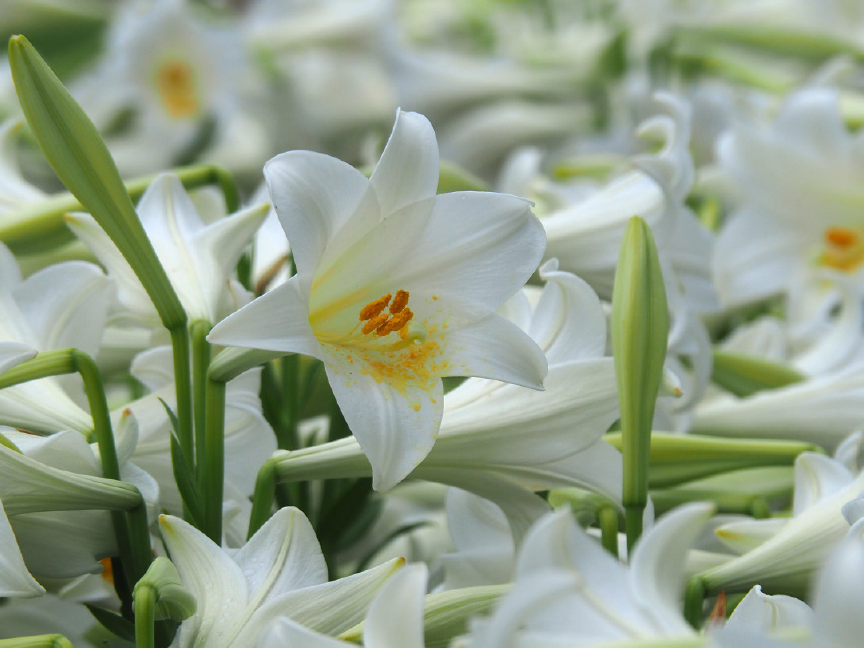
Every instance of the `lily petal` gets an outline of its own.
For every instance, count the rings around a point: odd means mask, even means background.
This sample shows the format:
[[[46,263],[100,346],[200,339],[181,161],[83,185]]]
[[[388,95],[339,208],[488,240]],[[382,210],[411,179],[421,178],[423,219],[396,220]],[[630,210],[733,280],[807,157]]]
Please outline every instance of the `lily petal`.
[[[0,596],[7,597],[30,597],[39,596],[45,593],[44,589],[28,572],[16,540],[0,500]]]
[[[427,568],[425,564],[412,564],[401,569],[384,584],[369,609],[363,631],[363,643],[366,648],[424,648],[423,623],[427,575]]]
[[[389,490],[407,476],[429,453],[437,436],[443,413],[443,386],[439,378],[426,388],[405,384],[397,388],[385,383],[378,383],[374,377],[343,366],[337,369],[326,363],[327,376],[337,401],[347,422],[373,468],[373,489],[380,491]]]
[[[426,117],[417,113],[399,111],[389,140],[371,177],[370,182],[376,193],[383,215],[390,214],[412,203],[436,195],[439,172],[439,158],[437,140],[432,126]]]

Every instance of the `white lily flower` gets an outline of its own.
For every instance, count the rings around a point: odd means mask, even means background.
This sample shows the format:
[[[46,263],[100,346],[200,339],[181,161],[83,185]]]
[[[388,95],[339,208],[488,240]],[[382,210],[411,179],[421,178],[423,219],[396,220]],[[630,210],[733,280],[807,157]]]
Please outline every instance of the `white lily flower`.
[[[760,585],[755,585],[739,603],[726,623],[726,628],[735,628],[765,634],[780,631],[787,632],[792,629],[807,630],[813,626],[813,611],[806,603],[793,597],[784,595],[768,595],[763,593]]]
[[[114,287],[96,265],[79,261],[67,262],[50,266],[23,280],[16,260],[5,246],[0,245],[0,310],[4,315],[0,323],[0,340],[13,341],[35,350],[45,351],[74,347],[94,357],[98,350]],[[52,433],[60,430],[73,429],[82,433],[89,433],[93,426],[92,419],[66,391],[74,383],[63,377],[49,377],[0,390],[0,422],[38,433]]]
[[[836,302],[836,296],[829,287],[838,283],[854,284],[860,293],[864,273],[860,272],[864,258],[864,221],[857,206],[864,198],[862,192],[864,137],[847,132],[838,109],[836,93],[826,88],[812,87],[793,93],[785,103],[773,123],[740,123],[720,140],[718,147],[721,162],[740,186],[744,198],[743,209],[720,231],[714,263],[715,280],[725,304],[736,305],[783,293],[799,301],[815,300]]]
[[[465,191],[435,196],[438,179],[438,151],[432,126],[420,114],[399,112],[387,147],[370,179],[343,162],[321,154],[299,151],[285,153],[269,161],[264,169],[275,207],[294,251],[297,275],[216,325],[208,338],[212,343],[310,355],[323,361],[336,399],[350,427],[373,466],[373,487],[384,491],[399,482],[428,454],[436,438],[443,410],[442,375],[477,375],[541,389],[547,366],[541,351],[520,329],[493,310],[520,288],[535,268],[544,244],[542,229],[524,200],[506,195]]]
[[[719,527],[715,533],[733,549],[743,554],[703,573],[702,578],[710,590],[743,588],[758,583],[765,587],[780,587],[787,592],[804,591],[812,574],[823,562],[832,549],[843,540],[850,528],[845,515],[853,515],[860,502],[848,508],[864,489],[864,470],[856,477],[839,461],[814,453],[804,453],[795,460],[795,487],[792,517],[734,522]]]
[[[99,130],[110,130],[126,112],[128,128],[106,134],[106,141],[121,171],[128,174],[142,174],[172,166],[210,129],[209,157],[220,154],[222,148],[230,143],[233,147],[233,157],[218,155],[234,169],[252,167],[267,155],[270,149],[261,125],[252,118],[244,100],[258,93],[256,71],[245,53],[240,32],[235,27],[211,24],[186,0],[135,0],[123,3],[109,26],[103,55],[93,70],[71,85],[71,90]]]
[[[696,638],[696,633],[683,618],[679,600],[684,580],[682,556],[690,547],[714,509],[706,503],[693,503],[670,512],[642,537],[636,546],[629,569],[621,564],[576,525],[569,510],[565,508],[545,516],[532,528],[519,552],[514,590],[502,599],[490,618],[473,621],[469,645],[473,648],[527,648],[553,646],[586,646],[617,642],[659,640],[675,641]]]
[[[126,412],[132,412],[140,423],[138,438],[131,456],[132,461],[150,474],[160,485],[160,505],[170,512],[179,513],[182,509],[182,500],[175,484],[170,447],[171,421],[160,399],[172,409],[177,408],[171,346],[153,348],[135,357],[130,369],[131,374],[152,392],[115,410],[111,414],[116,426]],[[238,499],[248,498],[252,493],[258,468],[276,449],[276,439],[271,427],[262,414],[259,394],[261,368],[248,371],[227,383],[225,406],[225,453],[228,460],[225,465],[225,482],[226,494],[235,494]]]
[[[119,554],[109,515],[106,511],[83,510],[12,514],[9,520],[21,547],[26,562],[37,576],[63,579],[102,571],[101,559]],[[96,444],[90,445],[80,433],[73,431],[62,431],[44,438],[4,428],[3,434],[28,458],[45,466],[83,475],[102,477]],[[137,439],[137,423],[134,417],[126,416],[116,430],[118,459],[123,480],[136,486],[143,496],[150,513],[156,513],[159,489],[153,478],[136,465],[128,461]]]
[[[427,575],[427,567],[422,564],[413,564],[404,567],[388,579],[375,597],[371,604],[363,626],[363,648],[424,648],[423,631],[424,609]],[[282,618],[275,622],[258,643],[257,648],[276,648],[284,646],[302,646],[306,648],[344,648],[357,645],[329,637],[314,631],[289,618]]]
[[[45,198],[47,194],[23,178],[18,161],[16,151],[16,137],[21,125],[19,121],[7,120],[0,125],[0,216],[16,212],[29,203],[35,203]]]
[[[444,397],[444,413],[438,440],[426,458],[410,473],[411,477],[455,486],[491,500],[503,509],[518,540],[530,525],[548,510],[548,505],[531,491],[570,486],[577,486],[602,492],[615,501],[621,501],[621,454],[600,437],[620,415],[612,358],[604,356],[606,344],[606,319],[597,295],[584,281],[569,273],[558,271],[554,260],[541,267],[541,276],[548,281],[532,315],[528,298],[522,293],[507,303],[508,314],[523,327],[548,356],[549,370],[543,393],[484,379],[469,379]],[[336,476],[361,476],[369,473],[369,461],[363,458],[358,442],[351,437],[285,454],[286,474],[296,479]]]
[[[206,646],[213,648],[255,648],[260,636],[275,619],[285,616],[314,631],[335,635],[351,627],[363,619],[376,591],[404,561],[396,560],[371,570],[332,582],[327,583],[327,568],[311,525],[298,509],[283,508],[271,517],[243,547],[230,555],[189,524],[172,516],[164,515],[159,518],[163,540],[184,584],[195,598],[198,606],[196,613],[181,624],[172,647]]]
[[[137,211],[143,226],[167,275],[191,321],[199,320],[215,322],[236,309],[244,299],[242,287],[231,278],[237,262],[246,245],[266,216],[267,205],[259,205],[208,223],[203,220],[182,184],[175,174],[166,173],[161,175],[150,185],[138,204]],[[158,326],[160,320],[144,288],[125,259],[104,231],[89,214],[78,213],[67,216],[67,224],[105,266],[118,287],[118,298],[123,310],[118,315],[149,326]]]

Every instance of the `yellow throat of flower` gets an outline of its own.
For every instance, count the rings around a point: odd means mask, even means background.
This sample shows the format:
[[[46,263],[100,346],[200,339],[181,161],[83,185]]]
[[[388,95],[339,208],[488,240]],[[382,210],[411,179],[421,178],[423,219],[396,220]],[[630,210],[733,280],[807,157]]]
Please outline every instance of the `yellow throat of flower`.
[[[822,266],[845,272],[853,272],[864,264],[864,230],[845,227],[830,227],[824,232],[823,243],[824,247],[817,258],[817,263]]]
[[[155,80],[159,95],[166,110],[172,118],[181,118],[193,116],[199,112],[199,102],[194,71],[188,63],[174,59],[170,59],[162,63],[156,70]]]

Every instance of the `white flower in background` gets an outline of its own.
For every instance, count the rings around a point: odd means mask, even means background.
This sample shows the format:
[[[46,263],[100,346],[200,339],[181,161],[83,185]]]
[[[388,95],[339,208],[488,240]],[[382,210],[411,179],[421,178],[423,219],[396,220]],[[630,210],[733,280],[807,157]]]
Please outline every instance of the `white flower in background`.
[[[853,287],[858,296],[864,286],[864,218],[861,213],[864,202],[864,136],[848,132],[841,118],[835,91],[814,86],[791,94],[772,123],[741,122],[719,140],[719,159],[740,188],[743,207],[720,231],[714,262],[715,281],[724,304],[732,306],[783,294],[790,300],[789,315],[794,324],[820,315],[842,301],[841,287]]]
[[[542,230],[527,201],[508,195],[474,192],[435,195],[438,179],[438,151],[432,126],[420,114],[400,112],[386,147],[370,179],[352,167],[329,156],[303,151],[286,152],[267,163],[264,170],[279,217],[294,251],[297,275],[216,325],[207,340],[215,344],[304,353],[322,360],[339,406],[373,467],[373,486],[386,491],[406,476],[428,454],[437,436],[443,410],[442,375],[477,375],[541,389],[547,363],[536,343],[494,310],[521,287],[536,267],[544,245]]]
[[[275,619],[286,617],[311,630],[335,636],[363,620],[372,598],[382,585],[404,562],[398,559],[374,569],[328,583],[326,565],[313,530],[305,516],[297,509],[283,508],[270,518],[241,549],[229,554],[187,523],[172,516],[160,516],[162,536],[171,559],[176,566],[184,585],[197,600],[197,612],[181,624],[171,647],[207,646],[213,648],[254,648],[260,636]]]
[[[576,525],[567,507],[544,517],[532,528],[519,551],[514,589],[502,599],[491,616],[473,621],[468,644],[473,648],[526,648],[554,646],[588,646],[615,642],[686,639],[697,635],[683,618],[680,598],[684,583],[682,555],[689,549],[713,511],[709,504],[699,503],[681,507],[663,517],[638,541],[629,568],[622,565]]]
[[[74,578],[89,573],[100,573],[103,568],[99,560],[119,554],[108,511],[75,510],[17,514],[10,517],[10,522],[18,540],[26,563],[35,575],[56,579]],[[46,466],[78,474],[102,477],[96,444],[88,444],[84,436],[76,431],[62,431],[44,438],[4,427],[0,432],[27,457]],[[122,480],[137,486],[151,514],[157,510],[159,487],[152,477],[128,460],[137,441],[137,423],[134,417],[126,416],[115,429],[116,445]]]
[[[393,20],[394,7],[389,0],[327,0],[316,2],[297,2],[293,0],[260,0],[253,2],[243,18],[244,35],[251,48],[269,53],[271,68],[281,76],[287,88],[273,103],[278,116],[273,121],[280,150],[305,148],[329,151],[353,157],[365,131],[371,127],[385,129],[398,105],[395,86],[382,50]]]
[[[533,311],[526,295],[519,294],[505,304],[508,316],[524,328],[547,355],[549,367],[545,391],[539,392],[484,379],[469,379],[444,397],[444,414],[439,438],[427,457],[409,473],[411,477],[455,486],[492,500],[505,511],[516,538],[521,538],[528,527],[548,510],[548,505],[531,491],[576,485],[603,493],[620,502],[622,455],[601,437],[619,416],[617,392],[612,358],[604,356],[606,344],[606,318],[594,290],[576,276],[557,270],[553,260],[541,267],[541,275],[548,282]],[[370,467],[355,439],[349,438],[285,454],[288,475],[295,478],[367,475]]]
[[[24,178],[21,172],[16,149],[17,134],[21,126],[20,122],[12,120],[5,120],[0,127],[0,217],[17,212],[29,204],[38,202],[46,197],[45,192],[33,185]]]
[[[206,221],[202,218],[179,179],[174,174],[166,173],[156,178],[139,201],[137,211],[143,226],[191,322],[198,320],[215,323],[234,310],[245,300],[245,291],[232,277],[238,260],[249,241],[266,216],[267,204],[252,207],[223,218]],[[128,263],[104,231],[89,214],[77,213],[67,216],[67,222],[72,230],[93,252],[105,266],[118,287],[118,299],[120,307],[115,316],[117,320],[157,327],[161,323],[149,297]]]
[[[387,580],[370,605],[363,627],[363,648],[424,648],[424,609],[427,575],[427,567],[422,564],[412,564],[402,568]],[[306,648],[346,648],[357,644],[338,640],[312,630],[286,616],[276,621],[258,643],[256,648],[278,648],[284,646],[302,646]]]
[[[143,174],[175,165],[200,145],[206,145],[205,156],[237,169],[253,168],[270,153],[269,143],[261,125],[250,112],[251,98],[258,94],[256,71],[247,58],[240,33],[228,26],[210,24],[188,0],[131,0],[120,4],[108,30],[105,48],[98,64],[87,74],[71,85],[71,90],[98,128],[105,133],[110,150],[121,171],[130,174]]]
[[[80,261],[66,262],[50,266],[23,280],[16,260],[5,246],[0,245],[0,310],[3,314],[0,324],[0,340],[16,342],[35,350],[46,351],[73,347],[93,356],[97,353],[114,289],[109,280],[96,265]],[[72,429],[85,434],[93,429],[92,419],[66,391],[74,386],[74,377],[49,377],[0,390],[0,424],[10,425],[33,432],[48,434],[66,429]],[[77,386],[80,392],[80,379]]]
[[[734,522],[719,527],[716,532],[719,538],[742,555],[702,574],[704,582],[714,591],[721,589],[732,590],[758,583],[765,587],[780,587],[787,592],[805,591],[813,572],[818,569],[832,549],[843,540],[849,531],[850,522],[855,522],[864,511],[857,500],[864,489],[864,471],[856,476],[839,461],[814,453],[803,453],[795,461],[795,486],[791,518],[775,518]]]
[[[113,411],[112,418],[116,424],[128,410],[132,412],[140,423],[137,443],[131,456],[134,462],[149,473],[160,485],[160,505],[171,512],[182,512],[182,502],[174,480],[170,446],[171,422],[161,400],[172,409],[177,408],[171,347],[165,346],[152,349],[136,356],[130,368],[130,374],[152,392]],[[259,393],[261,368],[248,371],[227,383],[225,405],[225,496],[241,500],[252,494],[258,469],[276,449],[276,440],[271,426],[262,415]]]

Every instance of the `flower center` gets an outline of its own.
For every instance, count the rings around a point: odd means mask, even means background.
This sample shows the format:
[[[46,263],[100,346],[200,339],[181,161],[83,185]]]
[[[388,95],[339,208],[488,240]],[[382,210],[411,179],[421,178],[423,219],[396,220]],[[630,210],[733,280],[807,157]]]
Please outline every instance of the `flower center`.
[[[170,116],[174,118],[188,117],[196,114],[199,110],[199,101],[197,96],[194,72],[188,64],[175,60],[169,60],[161,65],[156,72],[156,84],[163,103]]]
[[[862,231],[845,227],[829,227],[824,234],[824,248],[817,258],[817,263],[823,266],[846,272],[854,271],[864,264],[864,239],[862,239]]]
[[[359,319],[365,322],[362,328],[362,334],[367,335],[374,333],[379,336],[384,336],[394,332],[399,332],[401,338],[406,339],[408,323],[413,319],[414,314],[407,306],[410,296],[410,292],[399,289],[394,297],[389,293],[367,304],[360,310]],[[389,303],[389,312],[384,312]]]

